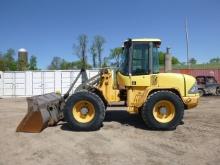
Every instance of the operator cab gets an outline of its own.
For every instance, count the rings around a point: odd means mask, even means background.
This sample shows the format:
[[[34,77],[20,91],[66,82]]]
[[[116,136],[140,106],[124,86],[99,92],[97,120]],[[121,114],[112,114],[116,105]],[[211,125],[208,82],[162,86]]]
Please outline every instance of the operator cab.
[[[123,52],[121,56],[120,57],[120,61],[119,72],[125,76],[130,75],[134,75],[132,76],[139,75],[143,75],[154,74],[159,73],[159,62],[158,49],[161,43],[161,39],[152,39],[144,38],[142,39],[129,39],[124,42]]]

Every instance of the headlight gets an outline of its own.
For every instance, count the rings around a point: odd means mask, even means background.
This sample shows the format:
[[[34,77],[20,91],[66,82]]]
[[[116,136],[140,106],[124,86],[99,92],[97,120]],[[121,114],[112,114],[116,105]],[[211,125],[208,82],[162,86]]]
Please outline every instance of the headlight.
[[[188,92],[190,94],[194,94],[198,93],[198,88],[196,82],[190,89]]]

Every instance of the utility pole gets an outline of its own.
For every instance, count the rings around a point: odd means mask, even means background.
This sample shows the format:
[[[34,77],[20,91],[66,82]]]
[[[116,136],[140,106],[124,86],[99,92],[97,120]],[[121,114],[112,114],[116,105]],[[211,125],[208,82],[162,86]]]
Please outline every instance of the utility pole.
[[[190,69],[189,58],[189,48],[188,35],[188,22],[186,17],[185,24],[185,28],[186,38],[186,42],[187,56],[187,65],[188,69]]]

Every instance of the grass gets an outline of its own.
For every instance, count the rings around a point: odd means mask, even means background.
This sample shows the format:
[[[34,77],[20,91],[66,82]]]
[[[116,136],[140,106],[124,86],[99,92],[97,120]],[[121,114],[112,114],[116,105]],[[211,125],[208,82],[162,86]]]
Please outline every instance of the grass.
[[[196,64],[190,65],[189,69],[220,69],[220,63],[215,63],[211,64]],[[187,65],[177,64],[179,65],[174,65],[172,66],[174,70],[175,69],[188,69],[188,66]],[[160,68],[162,69],[165,67],[161,65]]]

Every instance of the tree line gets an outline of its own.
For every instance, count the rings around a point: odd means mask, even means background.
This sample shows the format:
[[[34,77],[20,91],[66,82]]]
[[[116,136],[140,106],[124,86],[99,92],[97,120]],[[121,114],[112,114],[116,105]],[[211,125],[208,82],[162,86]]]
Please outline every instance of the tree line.
[[[60,57],[54,56],[47,69],[52,70],[64,70],[75,69],[88,68],[86,69],[96,68],[109,67],[107,66],[115,67],[119,66],[120,56],[122,53],[122,47],[118,47],[111,49],[109,55],[105,56],[103,54],[104,46],[107,40],[102,36],[98,35],[94,36],[90,45],[89,44],[89,39],[86,34],[82,34],[78,36],[76,41],[73,45],[73,54],[77,56],[78,60],[72,61],[68,61]],[[27,62],[20,61],[15,59],[15,50],[11,48],[4,53],[0,53],[0,71],[7,71],[30,70],[41,70],[37,65],[37,58],[35,55],[31,55],[29,61]],[[161,51],[159,54],[159,64],[164,66],[164,61],[166,53]],[[219,57],[216,58],[211,58],[207,64],[220,64],[220,59]],[[185,65],[182,63],[177,58],[173,56],[172,59],[172,65]],[[196,64],[197,60],[195,58],[191,58],[189,61],[190,64]],[[91,60],[91,62],[88,61]]]

